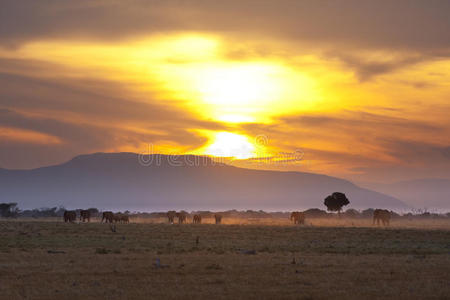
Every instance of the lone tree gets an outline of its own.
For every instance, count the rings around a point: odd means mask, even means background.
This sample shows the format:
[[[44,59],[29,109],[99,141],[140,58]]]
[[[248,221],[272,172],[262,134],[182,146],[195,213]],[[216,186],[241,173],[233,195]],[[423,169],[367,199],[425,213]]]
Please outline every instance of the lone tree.
[[[336,192],[333,193],[333,194],[326,197],[324,201],[324,205],[327,206],[327,210],[330,211],[337,211],[339,216],[343,206],[348,205],[350,202],[344,193]]]

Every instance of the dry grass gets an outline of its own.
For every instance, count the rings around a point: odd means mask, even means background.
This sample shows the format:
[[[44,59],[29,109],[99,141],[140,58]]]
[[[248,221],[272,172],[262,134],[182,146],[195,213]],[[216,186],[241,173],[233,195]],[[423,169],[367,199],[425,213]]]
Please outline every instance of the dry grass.
[[[415,218],[410,219],[404,218],[400,218],[396,219],[392,219],[389,228],[392,229],[422,229],[426,230],[435,229],[450,230],[450,218],[435,218],[437,219]],[[340,218],[342,219],[337,218],[310,218],[306,220],[306,227],[362,227],[373,228],[372,218]],[[292,221],[288,218],[250,218],[226,217],[222,220],[222,224],[227,225],[254,225],[277,226],[292,226]],[[133,223],[154,224],[167,224],[167,218],[141,218],[131,216],[129,220]],[[56,218],[51,217],[47,218],[29,218],[11,219],[7,221],[11,222],[61,222],[61,218]],[[202,224],[215,224],[215,219],[202,217]],[[100,222],[101,218],[91,218],[92,222],[96,223]],[[192,218],[186,220],[188,224],[192,223]],[[176,224],[177,219],[175,219]]]
[[[370,299],[448,299],[450,295],[450,225],[448,220],[410,221],[421,223],[410,224],[408,220],[393,224],[392,228],[372,228],[368,220],[308,220],[313,224],[302,227],[290,225],[286,220],[264,219],[258,220],[223,220],[230,225],[174,225],[151,223],[118,224],[116,234],[105,224],[68,224],[52,221],[16,221],[0,222],[0,299],[138,299],[187,298],[260,299]],[[257,223],[254,225],[237,225],[240,223]],[[155,266],[156,258],[160,259],[159,267]]]

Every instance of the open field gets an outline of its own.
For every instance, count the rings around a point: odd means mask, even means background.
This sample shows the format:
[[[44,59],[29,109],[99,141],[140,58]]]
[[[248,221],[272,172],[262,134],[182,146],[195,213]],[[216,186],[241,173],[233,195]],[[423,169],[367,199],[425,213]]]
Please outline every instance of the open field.
[[[116,224],[116,232],[112,232],[109,225],[96,223],[82,224],[66,224],[59,221],[22,220],[0,221],[0,299],[107,299],[160,298],[287,299],[448,299],[450,295],[450,222],[446,220],[421,220],[394,222],[391,228],[370,227],[370,220],[312,220],[306,226],[294,226],[283,220],[246,220],[247,225],[231,224],[174,225],[155,223]],[[239,223],[239,220],[223,220],[227,223]]]

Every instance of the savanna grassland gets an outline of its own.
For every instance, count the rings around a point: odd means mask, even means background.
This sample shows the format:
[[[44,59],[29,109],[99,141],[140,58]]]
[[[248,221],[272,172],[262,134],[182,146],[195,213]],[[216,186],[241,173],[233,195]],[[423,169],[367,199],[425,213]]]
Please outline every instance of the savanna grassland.
[[[308,220],[307,226],[295,226],[285,221],[270,220],[226,221],[224,225],[202,224],[169,225],[160,220],[144,223],[117,224],[113,233],[109,224],[92,223],[70,224],[57,220],[36,221],[20,220],[0,221],[0,299],[11,299],[212,299],[450,299],[450,223],[447,219],[437,222],[416,220],[393,223],[390,228],[372,227],[370,220],[340,220],[330,221]]]

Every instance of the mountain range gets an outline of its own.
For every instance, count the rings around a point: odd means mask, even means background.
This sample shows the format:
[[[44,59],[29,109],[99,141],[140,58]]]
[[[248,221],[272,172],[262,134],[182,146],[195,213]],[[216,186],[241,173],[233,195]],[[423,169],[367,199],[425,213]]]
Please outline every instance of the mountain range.
[[[34,208],[60,206],[71,208],[79,208],[96,207],[100,209],[149,211],[180,210],[264,209],[273,211],[314,208],[325,208],[323,204],[324,198],[330,194],[337,191],[345,193],[351,202],[347,208],[363,209],[380,207],[401,210],[407,209],[408,205],[394,197],[357,186],[349,181],[320,174],[247,169],[216,162],[207,157],[187,155],[176,157],[158,154],[143,156],[133,153],[97,153],[78,156],[63,164],[28,170],[18,170],[0,169],[0,202],[17,202],[20,208]]]

